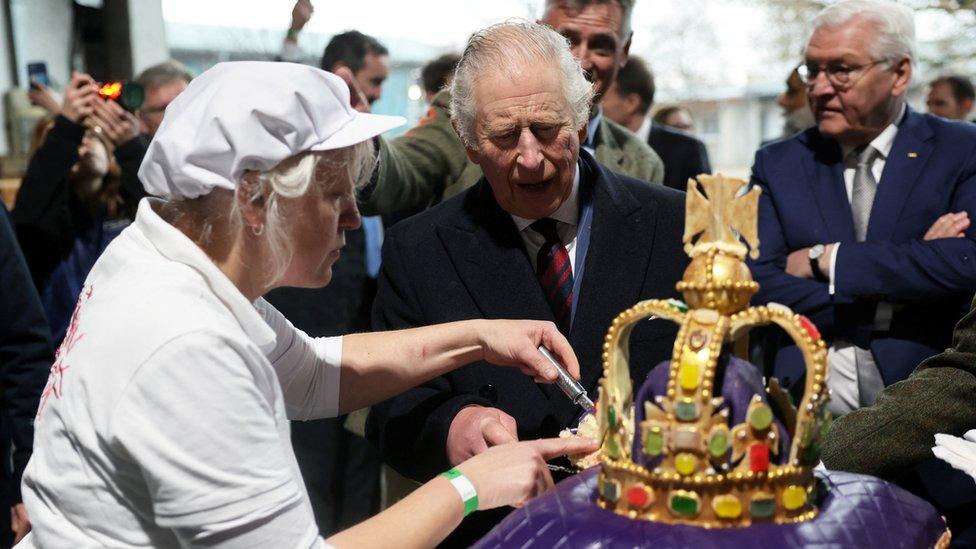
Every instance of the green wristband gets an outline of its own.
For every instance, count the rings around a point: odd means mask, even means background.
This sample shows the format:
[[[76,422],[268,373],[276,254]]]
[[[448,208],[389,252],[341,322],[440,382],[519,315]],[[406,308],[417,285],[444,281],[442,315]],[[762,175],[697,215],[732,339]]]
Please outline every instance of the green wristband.
[[[441,474],[447,478],[458,492],[464,504],[464,516],[466,517],[478,509],[478,499],[476,489],[469,479],[456,469],[453,468]]]

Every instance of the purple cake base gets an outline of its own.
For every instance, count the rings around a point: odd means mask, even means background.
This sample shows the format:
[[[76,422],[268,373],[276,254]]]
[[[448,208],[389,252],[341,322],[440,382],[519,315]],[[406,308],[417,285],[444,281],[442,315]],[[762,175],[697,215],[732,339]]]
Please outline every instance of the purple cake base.
[[[932,506],[923,500],[892,484],[870,476],[834,471],[817,471],[817,475],[831,487],[820,507],[820,514],[812,521],[788,525],[758,524],[748,528],[708,529],[684,525],[670,525],[626,518],[599,508],[595,504],[598,468],[594,467],[559,483],[554,489],[511,513],[474,546],[479,549],[526,547],[540,548],[571,547],[628,548],[651,546],[658,548],[781,548],[788,547],[851,548],[879,547],[887,549],[933,547],[945,530],[945,524]]]

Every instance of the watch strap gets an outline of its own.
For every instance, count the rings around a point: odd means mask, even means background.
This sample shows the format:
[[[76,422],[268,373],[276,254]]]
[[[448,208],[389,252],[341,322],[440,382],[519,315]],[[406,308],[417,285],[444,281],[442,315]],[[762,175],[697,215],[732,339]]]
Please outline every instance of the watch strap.
[[[813,258],[809,259],[812,273],[813,273],[814,279],[820,282],[829,282],[829,277],[820,269],[819,264],[819,257],[822,257],[822,255],[815,259]]]

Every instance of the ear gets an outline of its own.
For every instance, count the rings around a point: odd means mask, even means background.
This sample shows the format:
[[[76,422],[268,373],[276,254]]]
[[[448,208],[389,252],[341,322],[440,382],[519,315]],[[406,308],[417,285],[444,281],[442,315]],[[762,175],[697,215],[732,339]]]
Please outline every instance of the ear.
[[[640,96],[636,93],[631,93],[626,95],[623,99],[627,109],[628,114],[634,114],[638,112],[640,108],[641,102]]]
[[[259,172],[255,171],[247,171],[241,178],[240,183],[235,194],[235,200],[237,200],[239,209],[246,227],[256,229],[264,226],[266,219],[266,213],[267,201],[269,190],[265,189],[258,195],[254,196],[255,190],[258,186],[257,179]],[[251,231],[246,231],[247,234],[251,234]]]
[[[137,118],[139,125],[140,133],[144,135],[148,134],[149,132],[147,124],[145,120],[145,115],[142,110],[138,110],[136,114],[137,114]]]
[[[451,121],[451,125],[459,139],[464,145],[467,158],[472,162],[480,166],[480,160],[481,156],[479,150],[471,148],[466,144],[465,140],[461,137],[461,133],[454,119],[452,117]]]
[[[578,132],[579,142],[581,145],[587,141],[588,122],[582,125]]]
[[[896,96],[900,96],[906,93],[912,74],[912,63],[908,58],[904,58],[895,65],[892,70],[895,76],[895,82],[891,93]]]
[[[959,103],[960,108],[963,113],[967,116],[972,110],[975,102],[971,99],[965,99]]]

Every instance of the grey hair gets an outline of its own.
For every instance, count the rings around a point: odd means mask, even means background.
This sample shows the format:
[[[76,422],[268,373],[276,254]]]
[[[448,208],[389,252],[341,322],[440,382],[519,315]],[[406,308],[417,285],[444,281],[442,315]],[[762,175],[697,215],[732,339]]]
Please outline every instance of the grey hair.
[[[633,9],[637,0],[546,0],[545,9],[546,15],[552,9],[556,7],[562,7],[568,11],[573,12],[582,11],[587,5],[616,3],[620,6],[622,13],[622,19],[620,33],[621,46],[630,37],[632,29],[631,22]]]
[[[502,74],[512,79],[534,77],[539,66],[552,66],[559,69],[572,124],[575,129],[583,128],[589,117],[590,105],[593,98],[593,86],[586,78],[578,61],[573,57],[568,40],[546,25],[519,20],[510,20],[486,28],[473,34],[469,40],[459,61],[451,88],[451,117],[463,142],[470,148],[477,149],[477,137],[475,131],[476,106],[474,98],[475,86],[478,81],[490,75]]]
[[[159,87],[174,81],[181,80],[188,83],[193,79],[193,75],[189,71],[183,64],[175,60],[168,60],[151,66],[145,69],[137,76],[136,80],[143,88],[147,90]]]
[[[351,181],[356,189],[366,184],[372,174],[375,154],[372,139],[358,144],[334,150],[318,152],[304,152],[285,159],[269,171],[245,174],[244,178],[251,178],[252,183],[244,199],[250,202],[259,201],[267,191],[264,232],[271,258],[271,270],[267,282],[272,285],[283,276],[293,257],[293,248],[285,227],[286,212],[282,209],[281,198],[296,199],[314,191],[326,192],[340,182]],[[188,226],[191,238],[204,245],[211,244],[217,226],[229,236],[244,230],[244,222],[239,200],[230,191],[215,190],[197,199],[167,201],[160,214],[171,223]]]
[[[914,65],[916,54],[914,12],[908,7],[888,0],[842,0],[823,9],[813,20],[813,32],[821,28],[835,28],[847,24],[856,19],[873,24],[878,33],[869,47],[869,54],[873,60],[893,63],[908,58]]]

